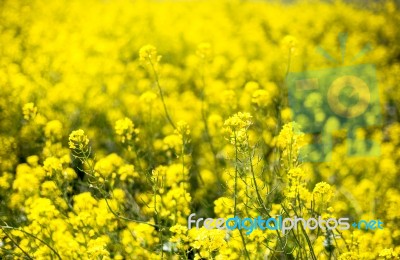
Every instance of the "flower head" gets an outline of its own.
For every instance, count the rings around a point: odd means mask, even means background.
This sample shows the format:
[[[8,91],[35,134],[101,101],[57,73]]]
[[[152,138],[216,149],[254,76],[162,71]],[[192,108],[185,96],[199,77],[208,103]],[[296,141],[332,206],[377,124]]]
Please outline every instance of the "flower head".
[[[319,200],[328,202],[333,196],[333,192],[331,187],[328,183],[324,182],[318,182],[313,190],[313,195],[316,200]]]
[[[140,61],[144,63],[145,64],[149,64],[155,66],[158,64],[161,58],[161,56],[157,54],[157,49],[152,45],[145,45],[140,49],[139,54]]]
[[[116,134],[120,136],[121,138],[121,142],[123,143],[128,142],[132,140],[138,135],[139,131],[137,128],[134,128],[134,124],[133,123],[130,119],[126,117],[126,118],[119,120],[116,122],[115,127]]]
[[[245,148],[248,142],[247,130],[251,126],[252,122],[251,120],[252,116],[248,113],[244,113],[240,112],[236,114],[235,114],[227,119],[226,121],[225,119],[224,126],[225,126],[224,131],[227,136],[226,138],[230,141],[230,143],[236,146],[241,149]]]
[[[304,133],[301,132],[298,124],[294,122],[290,122],[290,123],[285,124],[282,129],[277,138],[277,145],[282,151],[282,158],[291,158],[291,160],[297,160],[297,156],[299,155],[300,149],[302,147],[306,144],[305,143]]]
[[[23,111],[24,119],[29,121],[35,118],[37,114],[37,108],[34,103],[30,102],[32,103],[28,103],[23,106]]]
[[[85,133],[82,129],[80,129],[72,132],[69,137],[69,148],[75,150],[86,150],[88,146],[89,142],[89,140]]]
[[[190,134],[190,129],[188,124],[184,121],[179,121],[177,124],[177,128],[175,130],[175,134],[179,136],[182,140],[183,139],[187,140]]]
[[[44,161],[44,165],[43,167],[47,173],[47,175],[51,176],[54,174],[52,173],[61,172],[63,168],[62,165],[62,164],[58,158],[54,157],[49,157]]]
[[[197,48],[196,54],[202,59],[206,60],[210,58],[212,55],[212,51],[211,44],[209,43],[200,43]]]
[[[62,135],[63,126],[61,122],[57,120],[52,120],[47,123],[45,127],[45,135],[48,139],[56,141],[61,139]]]
[[[155,92],[149,91],[147,91],[143,93],[140,97],[140,101],[146,104],[152,104],[157,98],[157,94],[153,93]]]
[[[289,52],[294,53],[298,45],[298,41],[295,37],[291,35],[287,35],[282,39],[281,44],[282,49],[286,52]]]
[[[224,125],[230,128],[234,131],[245,128],[248,128],[252,123],[251,118],[253,117],[249,114],[251,113],[244,113],[240,112],[236,114],[235,114],[227,119],[224,123]]]
[[[265,107],[271,104],[272,99],[271,96],[268,91],[267,91],[263,89],[259,89],[255,91],[254,92],[252,96],[252,103],[256,104],[259,107]]]
[[[398,259],[398,254],[392,250],[394,249],[392,248],[385,248],[380,251],[379,256],[383,258],[384,259]]]

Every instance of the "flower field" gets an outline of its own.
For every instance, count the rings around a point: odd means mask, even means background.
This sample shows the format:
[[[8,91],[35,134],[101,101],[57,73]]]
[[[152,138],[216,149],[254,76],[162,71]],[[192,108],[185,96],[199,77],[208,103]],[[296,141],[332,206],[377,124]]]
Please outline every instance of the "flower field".
[[[78,1],[0,0],[0,259],[344,259],[400,259],[400,44],[400,12],[394,1],[350,3],[339,1],[192,1],[94,0]],[[341,125],[343,117],[328,113],[325,108],[351,113],[329,96],[325,99],[315,92],[297,102],[317,113],[312,117],[293,106],[289,96],[298,97],[299,88],[290,88],[292,73],[328,69],[344,71],[340,68],[373,64],[376,73],[365,76],[378,87],[369,95],[359,94],[358,101],[365,97],[377,104],[357,124],[357,129],[349,128],[350,119]],[[197,218],[286,218],[348,218],[349,229],[319,227],[306,229],[298,222],[286,233],[274,226],[269,229],[256,228],[248,235],[244,229],[224,229],[188,226],[188,218],[194,212]],[[349,154],[350,135],[356,139],[373,141],[378,151],[371,155]],[[319,140],[324,146],[324,159],[311,161],[313,155],[303,149]],[[309,132],[310,127],[336,125],[332,131]],[[383,228],[364,224],[375,219],[383,224]],[[357,99],[353,93],[340,95]],[[367,149],[358,145],[356,151]]]

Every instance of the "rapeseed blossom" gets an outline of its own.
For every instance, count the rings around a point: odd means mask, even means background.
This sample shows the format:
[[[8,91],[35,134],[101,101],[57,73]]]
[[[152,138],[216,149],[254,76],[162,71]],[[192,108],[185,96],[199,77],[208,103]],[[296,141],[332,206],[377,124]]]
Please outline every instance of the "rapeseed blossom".
[[[26,104],[23,107],[23,111],[24,119],[29,121],[30,120],[34,119],[36,117],[38,109],[37,108],[34,103],[31,102]]]
[[[342,1],[276,3],[249,1],[204,1],[188,2],[127,0],[113,1],[53,1],[44,4],[40,1],[4,0],[0,4],[0,259],[266,259],[398,259],[400,254],[400,192],[398,181],[400,155],[399,90],[399,11],[395,1],[385,0],[362,6]],[[327,122],[337,130],[332,132],[331,162],[305,163],[307,144],[320,142],[318,133],[307,133],[307,111],[298,111],[288,99],[288,75],[293,72],[355,66],[361,64],[376,64],[384,124],[356,130],[353,134],[359,139],[379,143],[380,157],[348,157],[350,129],[344,129],[338,119],[321,110],[312,121],[319,124]],[[242,230],[188,229],[188,217],[192,212],[203,218],[301,217],[305,219],[320,216],[324,218],[379,219],[384,223],[382,230],[349,229],[345,231],[298,228],[284,235],[278,231],[255,229],[249,236]],[[325,106],[323,93],[313,93],[303,99],[306,110]],[[342,32],[347,32],[348,37],[345,45]],[[299,113],[298,122],[292,122]],[[375,118],[368,114],[369,122]]]
[[[136,138],[139,133],[139,130],[135,128],[133,122],[128,118],[123,118],[125,119],[118,120],[115,125],[115,128],[116,134],[120,136],[121,138],[121,142],[124,143],[132,141],[135,141]]]
[[[152,45],[146,45],[142,47],[139,52],[140,61],[146,63],[146,64],[150,64],[153,66],[154,66],[160,61],[161,57],[161,56],[157,54],[157,49]]]
[[[70,149],[79,150],[86,150],[88,146],[89,142],[89,140],[82,129],[81,129],[74,131],[70,134],[69,139],[69,143],[68,141],[69,147]]]

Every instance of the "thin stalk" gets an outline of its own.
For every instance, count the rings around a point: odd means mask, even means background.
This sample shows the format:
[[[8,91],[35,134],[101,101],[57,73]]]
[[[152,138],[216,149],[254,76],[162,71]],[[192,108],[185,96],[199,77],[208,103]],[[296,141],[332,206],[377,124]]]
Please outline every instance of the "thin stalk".
[[[256,182],[254,169],[252,163],[252,157],[253,157],[250,152],[249,145],[247,148],[248,152],[250,167],[252,175],[252,177],[255,187],[257,198],[258,202],[262,209],[264,209],[264,210],[268,217],[272,217],[271,216],[263,201],[259,192],[257,183]],[[276,231],[281,247],[282,250],[285,251],[284,248],[284,244],[282,239],[278,230],[276,230]],[[248,144],[248,136],[246,131],[246,140]],[[235,144],[236,142],[236,134],[235,136]]]
[[[205,132],[207,140],[208,144],[209,142],[210,149],[213,154],[215,167],[217,168],[218,164],[216,159],[217,157],[217,153],[215,148],[212,142],[212,138],[209,132],[208,124],[207,122],[205,108],[205,87],[206,85],[205,80],[204,63],[203,66],[201,78],[202,83],[201,98],[201,114],[203,122],[205,128]]]
[[[256,181],[255,174],[252,162],[253,155],[251,153],[249,148],[250,148],[248,143],[249,141],[247,131],[246,133],[247,151],[248,153],[250,169],[251,172],[254,185],[257,197],[258,202],[264,209],[264,203],[259,192],[258,186]]]
[[[152,61],[149,58],[149,62],[152,68],[154,76],[156,83],[160,96],[163,105],[164,111],[168,121],[175,130],[176,128],[176,127],[168,112],[168,111],[164,98],[163,91],[159,82],[159,79],[157,71],[156,71]]]
[[[0,226],[2,230],[7,237],[8,238],[9,238],[14,245],[19,248],[24,255],[29,259],[33,259],[34,258],[30,257],[28,253],[22,249],[14,239],[4,230],[3,226]]]
[[[243,235],[241,231],[239,231],[240,233],[243,245],[245,254],[247,259],[250,260],[250,257],[246,247],[246,243]]]
[[[235,169],[234,186],[234,217],[236,217],[237,211],[237,187],[238,169],[238,153],[237,140],[236,131],[234,131],[235,150]]]
[[[55,249],[47,243],[41,239],[34,235],[21,229],[20,229],[10,226],[6,225],[8,226],[0,226],[3,231],[5,230],[3,229],[11,229],[20,231],[29,236],[39,241],[45,245],[52,251],[54,252],[54,254],[59,258],[57,259],[62,259],[61,257]]]
[[[145,224],[156,228],[160,228],[160,227],[157,222],[155,225],[147,222],[133,219],[122,216],[116,212],[112,209],[108,202],[107,196],[104,190],[101,188],[94,186],[93,188],[97,189],[102,195],[105,200],[106,203],[108,208],[113,215],[118,218],[127,221]],[[94,165],[93,161],[89,160],[90,152],[88,153],[84,153],[84,157],[78,157],[84,164],[88,165],[89,169],[87,171],[83,171],[87,174],[93,177],[94,179],[94,174],[95,170],[94,169]]]
[[[317,258],[314,252],[311,241],[310,240],[307,233],[306,232],[303,226],[304,225],[300,225],[301,229],[306,240],[309,248],[310,249],[311,257],[313,260],[317,260]],[[294,212],[296,215],[297,217],[297,213],[295,209],[293,208],[292,208]]]
[[[152,224],[148,222],[144,221],[142,221],[125,217],[118,214],[118,213],[113,210],[109,204],[108,200],[105,195],[104,193],[103,196],[105,200],[107,206],[111,213],[116,217],[123,220],[137,223],[144,224],[157,228],[159,228],[163,227],[163,226],[156,224]]]

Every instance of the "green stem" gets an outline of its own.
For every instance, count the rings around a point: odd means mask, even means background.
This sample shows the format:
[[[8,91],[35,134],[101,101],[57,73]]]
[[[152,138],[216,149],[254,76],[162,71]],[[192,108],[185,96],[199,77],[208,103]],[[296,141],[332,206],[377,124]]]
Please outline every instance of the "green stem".
[[[24,255],[29,259],[33,259],[34,258],[30,257],[28,253],[24,251],[12,237],[4,230],[3,226],[1,226],[1,228],[4,233],[7,237],[8,238],[9,238],[14,245],[19,248]]]
[[[157,228],[159,228],[159,229],[164,226],[162,226],[157,224],[152,224],[148,222],[144,221],[142,221],[125,217],[120,215],[112,209],[110,205],[109,204],[108,200],[105,195],[101,190],[100,192],[102,193],[108,208],[113,215],[118,218],[123,220],[137,223],[144,224]]]
[[[204,67],[204,63],[203,65],[202,74],[201,78],[202,82],[201,99],[201,114],[203,122],[205,129],[204,128],[205,132],[207,141],[209,143],[210,149],[213,154],[213,155],[215,167],[216,169],[218,165],[217,160],[217,153],[212,141],[212,138],[209,132],[208,123],[207,123],[205,107],[205,89],[206,83],[205,85]],[[218,178],[220,177],[218,174]]]
[[[238,153],[237,140],[236,131],[234,131],[235,150],[235,169],[234,186],[234,217],[236,217],[237,211],[237,187],[238,169]]]
[[[176,129],[176,127],[171,118],[168,112],[164,98],[163,91],[159,82],[159,79],[158,74],[154,66],[152,61],[149,59],[150,64],[152,68],[154,75],[157,87],[159,91],[160,96],[163,106],[165,114],[167,118],[167,119],[173,128]]]
[[[30,233],[18,228],[13,227],[6,225],[8,226],[0,226],[3,231],[5,230],[3,229],[11,229],[20,231],[29,236],[34,238],[39,241],[45,245],[52,251],[53,251],[56,256],[60,259],[62,259],[61,257],[55,249],[47,243],[41,239]]]
[[[317,260],[317,258],[314,252],[311,241],[310,240],[307,233],[306,232],[302,224],[301,226],[300,224],[301,230],[307,242],[309,249],[310,249],[311,257],[313,260]],[[292,208],[294,212],[296,215],[297,217],[297,213],[295,209],[293,208]]]
[[[239,231],[241,236],[242,241],[245,253],[247,259],[250,260],[250,257],[246,247],[246,243],[243,235],[241,231]]]

